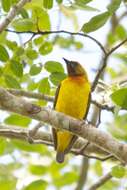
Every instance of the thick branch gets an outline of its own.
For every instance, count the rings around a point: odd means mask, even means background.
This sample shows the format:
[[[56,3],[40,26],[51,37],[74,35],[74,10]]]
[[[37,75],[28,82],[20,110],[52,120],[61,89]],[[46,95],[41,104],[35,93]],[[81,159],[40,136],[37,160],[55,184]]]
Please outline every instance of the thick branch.
[[[28,128],[24,128],[20,127],[6,125],[0,124],[0,136],[12,139],[14,138],[15,139],[22,140],[28,142],[28,134],[29,130]],[[38,144],[40,141],[40,144],[45,144],[51,146],[53,146],[53,139],[51,134],[40,130],[39,129],[33,138],[33,143],[35,143],[36,144],[38,140]],[[107,153],[91,143],[87,148],[85,151],[86,154],[95,153],[103,155],[107,155]],[[78,149],[87,143],[87,140],[79,138],[74,145],[72,151],[73,154],[75,154],[77,149]]]
[[[30,98],[39,99],[48,101],[53,102],[54,101],[54,97],[53,96],[49,96],[41,93],[33,92],[23,90],[13,89],[8,89],[9,92],[17,96],[22,96]]]
[[[17,4],[13,6],[7,15],[4,19],[0,24],[0,34],[4,29],[5,31],[5,29],[11,22],[17,14],[27,2],[30,2],[32,0],[20,0]]]
[[[24,97],[37,99],[49,101],[49,102],[53,102],[54,101],[54,97],[52,96],[46,95],[41,93],[35,92],[31,92],[23,90],[15,89],[8,89],[8,91],[14,95],[19,96],[24,96]],[[96,101],[91,99],[91,103],[104,110],[112,111],[113,113],[114,109],[114,106],[110,106],[103,104],[99,103]]]
[[[39,106],[34,105],[27,101],[23,99],[16,97],[8,92],[4,89],[0,87],[0,105],[4,110],[13,112],[30,117],[39,121],[42,121],[49,124],[57,129],[63,129],[75,134],[93,143],[98,146],[102,149],[112,154],[122,162],[127,164],[127,145],[119,142],[115,139],[109,134],[105,132],[100,130],[89,124],[84,124],[83,121],[73,118],[62,113],[57,112],[45,107],[40,108]],[[38,113],[36,112],[40,110]]]

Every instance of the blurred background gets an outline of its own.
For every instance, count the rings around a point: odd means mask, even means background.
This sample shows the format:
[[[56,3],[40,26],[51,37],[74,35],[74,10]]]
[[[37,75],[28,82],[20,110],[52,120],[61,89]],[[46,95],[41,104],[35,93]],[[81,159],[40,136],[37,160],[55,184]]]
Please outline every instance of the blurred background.
[[[26,4],[8,27],[9,31],[5,31],[0,34],[0,86],[7,88],[22,89],[33,92],[39,92],[47,95],[54,96],[56,88],[60,82],[66,77],[66,69],[63,57],[69,60],[74,60],[80,62],[87,71],[89,79],[92,83],[103,60],[103,53],[99,46],[92,40],[88,38],[76,35],[71,35],[63,33],[40,35],[34,36],[26,31],[37,31],[38,28],[41,31],[57,31],[64,30],[72,32],[87,32],[104,46],[106,50],[109,50],[117,44],[124,40],[127,36],[127,27],[126,23],[127,17],[127,6],[126,1],[114,0],[115,1],[107,0],[103,1],[97,0],[59,0],[53,1],[34,0]],[[85,157],[68,154],[63,164],[57,164],[55,160],[55,152],[53,147],[41,144],[33,145],[21,140],[1,137],[0,140],[0,188],[3,190],[57,190],[85,190],[93,184],[102,176],[108,172],[115,166],[117,162],[113,160],[108,160],[104,162],[94,159],[89,159]],[[127,76],[127,56],[126,43],[113,53],[108,60],[108,64],[101,78],[101,82],[96,91],[92,94],[92,99],[103,104],[114,105],[110,97],[111,94],[116,90],[126,86]],[[115,113],[105,110],[101,110],[101,119],[99,127],[101,130],[105,130],[109,132],[120,141],[126,143],[127,137],[127,111],[119,111],[121,106],[115,106]],[[38,122],[28,118],[12,113],[8,113],[4,111],[0,111],[0,123],[5,124],[29,128],[36,126]],[[125,170],[123,176],[116,172],[115,177],[109,180],[98,189],[101,190],[122,190],[127,189],[127,173]],[[0,20],[4,19],[11,8],[19,0],[0,0]],[[98,120],[100,109],[96,106],[91,105],[88,116],[88,120],[96,124]],[[106,18],[100,18],[94,23],[90,23],[90,19],[97,15],[105,13],[108,9],[106,8],[111,4],[113,5],[112,14]],[[52,107],[52,102],[48,102],[43,100],[30,99],[38,105]],[[51,132],[51,127],[45,124],[41,130],[47,132]],[[19,34],[10,31],[24,32]],[[84,24],[89,23],[89,26]]]

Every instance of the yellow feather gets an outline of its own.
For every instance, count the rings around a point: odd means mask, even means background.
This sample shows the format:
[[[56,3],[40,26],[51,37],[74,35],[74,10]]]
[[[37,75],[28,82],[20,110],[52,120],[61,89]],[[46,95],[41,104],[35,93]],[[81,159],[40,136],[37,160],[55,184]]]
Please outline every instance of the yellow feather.
[[[87,81],[85,76],[81,76],[79,77],[68,77],[64,80],[62,81],[56,105],[55,110],[59,111],[76,118],[79,119],[83,119],[84,116],[86,112],[88,104],[88,100],[90,91],[90,84],[88,80]],[[64,152],[69,145],[71,141],[73,136],[71,133],[63,131],[58,131],[57,134],[57,151]]]

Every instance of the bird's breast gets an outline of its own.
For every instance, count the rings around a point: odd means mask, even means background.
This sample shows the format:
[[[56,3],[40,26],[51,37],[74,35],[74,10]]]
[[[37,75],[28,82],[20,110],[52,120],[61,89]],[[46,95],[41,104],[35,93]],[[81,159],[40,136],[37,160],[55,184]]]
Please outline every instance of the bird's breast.
[[[62,81],[58,97],[55,109],[60,112],[62,112],[66,114],[76,118],[81,119],[83,118],[87,109],[88,100],[90,91],[90,86],[89,82],[88,82],[84,79],[79,79],[75,80],[74,78],[68,78],[63,81]]]

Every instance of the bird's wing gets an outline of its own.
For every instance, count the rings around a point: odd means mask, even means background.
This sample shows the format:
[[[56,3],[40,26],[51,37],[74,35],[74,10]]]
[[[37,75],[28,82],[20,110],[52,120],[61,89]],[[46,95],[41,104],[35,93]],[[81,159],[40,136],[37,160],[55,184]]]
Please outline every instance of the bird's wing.
[[[90,92],[88,99],[87,107],[86,112],[83,118],[84,121],[87,117],[90,105],[91,98],[91,94]]]
[[[69,152],[70,152],[71,149],[76,141],[78,137],[79,136],[74,135],[73,136],[70,143],[66,149],[65,149],[64,153],[67,154]]]
[[[54,128],[52,128],[53,139],[54,143],[54,147],[56,150],[57,146],[57,130]],[[55,98],[53,106],[53,109],[55,109],[57,101],[57,99],[59,94],[60,86],[62,85],[58,84],[60,85],[58,86],[55,94]]]
[[[69,145],[65,151],[65,154],[69,152],[73,146],[76,141],[78,137],[75,135],[73,135],[72,139]],[[83,120],[85,120],[88,114],[89,109],[90,105],[91,98],[91,94],[90,92],[88,100],[87,109],[85,114],[83,118]]]

